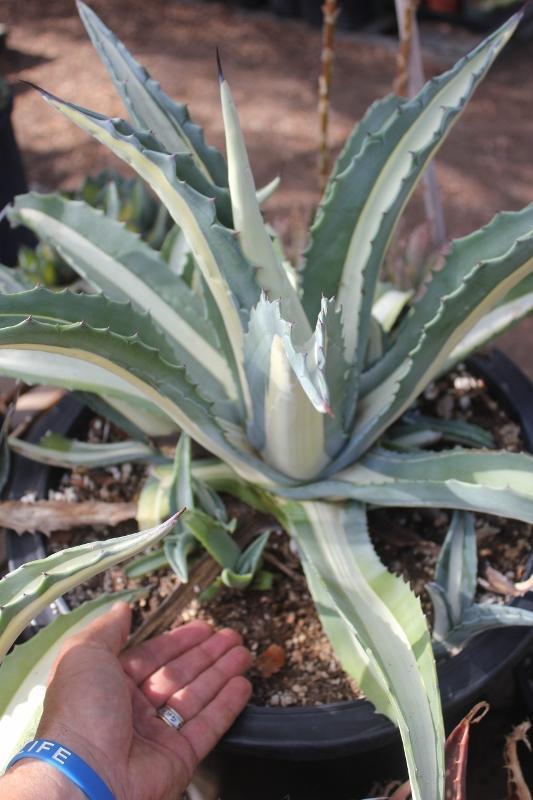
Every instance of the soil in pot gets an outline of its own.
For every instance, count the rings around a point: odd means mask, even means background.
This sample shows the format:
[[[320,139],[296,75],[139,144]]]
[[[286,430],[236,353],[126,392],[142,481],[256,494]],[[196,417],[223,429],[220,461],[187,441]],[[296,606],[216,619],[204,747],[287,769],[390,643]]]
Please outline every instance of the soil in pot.
[[[263,566],[273,574],[273,589],[266,591],[236,591],[223,588],[211,600],[205,600],[198,589],[196,596],[183,610],[176,624],[195,618],[207,620],[217,627],[232,626],[241,632],[245,641],[257,658],[251,675],[254,686],[253,704],[274,706],[317,705],[359,697],[358,689],[339,667],[316,614],[296,553],[287,536],[279,528],[271,536]],[[433,577],[436,560],[449,523],[450,513],[438,510],[378,509],[369,513],[370,531],[379,555],[391,570],[405,576],[420,599],[431,626],[432,608],[424,586]],[[417,404],[423,413],[473,422],[492,432],[497,446],[514,452],[523,448],[519,428],[487,393],[483,381],[460,369],[428,388]],[[481,575],[490,567],[512,582],[522,579],[531,547],[531,527],[523,523],[479,514],[476,518]],[[55,496],[70,500],[95,499],[106,500],[133,499],[138,492],[143,479],[143,468],[125,465],[99,470],[65,473]],[[118,566],[71,593],[68,601],[75,605],[101,592],[142,585],[148,589],[148,596],[138,604],[135,615],[136,625],[146,619],[174,589],[178,582],[173,573],[165,569],[141,579],[130,580]],[[90,538],[117,535],[117,529],[83,531],[53,536],[50,545],[55,549]],[[238,517],[240,526],[269,524],[269,520],[227,497],[229,515]],[[479,587],[478,602],[506,602],[494,581]],[[88,438],[92,441],[117,435],[108,424],[96,418],[91,425]],[[123,530],[135,529],[133,523]]]

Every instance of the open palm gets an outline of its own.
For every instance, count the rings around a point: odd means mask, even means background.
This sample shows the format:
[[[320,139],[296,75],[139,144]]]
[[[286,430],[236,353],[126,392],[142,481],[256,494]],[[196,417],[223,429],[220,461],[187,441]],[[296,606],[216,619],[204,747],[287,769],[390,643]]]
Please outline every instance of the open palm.
[[[215,633],[206,623],[195,621],[120,654],[130,629],[130,612],[127,604],[121,603],[67,642],[55,666],[47,692],[38,736],[58,741],[86,760],[106,781],[118,800],[173,800],[183,792],[198,764],[216,744],[242,710],[250,696],[250,683],[240,675],[250,667],[251,657],[237,633],[228,628]],[[164,704],[172,706],[185,721],[180,731],[176,731],[156,716],[157,709]]]

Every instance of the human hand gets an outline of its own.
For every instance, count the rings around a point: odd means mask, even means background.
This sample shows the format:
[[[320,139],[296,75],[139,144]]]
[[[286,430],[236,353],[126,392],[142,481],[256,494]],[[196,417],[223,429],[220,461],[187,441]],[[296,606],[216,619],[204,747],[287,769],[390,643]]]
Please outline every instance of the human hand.
[[[205,623],[196,620],[120,654],[129,633],[132,615],[126,603],[119,603],[109,612],[67,641],[54,667],[47,691],[37,737],[57,741],[87,761],[106,782],[118,800],[174,800],[184,792],[198,764],[212,749],[243,709],[251,694],[250,683],[241,675],[250,667],[251,657],[237,633],[228,628],[216,633]],[[186,722],[178,732],[156,717],[157,708],[166,704],[174,708]],[[34,770],[42,765],[25,759],[14,766],[15,770],[31,762]]]

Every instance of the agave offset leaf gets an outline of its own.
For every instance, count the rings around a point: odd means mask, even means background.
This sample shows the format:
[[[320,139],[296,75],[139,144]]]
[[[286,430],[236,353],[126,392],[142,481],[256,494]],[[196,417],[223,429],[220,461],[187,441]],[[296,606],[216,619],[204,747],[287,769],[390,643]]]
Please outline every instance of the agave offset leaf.
[[[483,447],[494,448],[494,439],[491,433],[476,425],[462,420],[446,420],[434,418],[419,414],[412,414],[406,413],[400,422],[394,425],[387,433],[386,440],[387,444],[395,448],[407,448],[420,447],[437,442],[443,439],[460,444],[479,448]]]
[[[125,591],[117,593],[103,595],[66,614],[62,614],[39,632],[27,642],[16,647],[4,660],[0,667],[0,683],[2,690],[0,697],[0,773],[3,773],[12,756],[21,748],[26,741],[32,739],[40,718],[50,670],[67,638],[80,632],[86,626],[110,609],[113,604],[119,601],[132,602],[144,592]]]
[[[338,306],[343,308],[346,358],[353,365],[351,387],[347,395],[346,426],[351,427],[357,403],[359,375],[364,366],[371,308],[379,273],[389,242],[404,206],[422,176],[425,167],[443,141],[498,53],[511,36],[520,18],[517,14],[448,72],[429,82],[416,97],[398,107],[389,120],[378,132],[369,136],[366,143],[347,169],[338,176],[319,211],[313,229],[304,272],[304,305],[309,316],[318,306],[315,287],[317,273],[322,274],[327,263],[327,286],[321,285],[327,296],[336,295]],[[306,296],[306,283],[312,287]]]
[[[244,340],[245,368],[252,404],[253,414],[248,429],[248,437],[253,447],[262,452],[266,461],[291,478],[308,479],[317,474],[327,461],[325,446],[323,414],[329,410],[329,396],[324,376],[324,354],[321,339],[321,326],[302,350],[292,344],[290,326],[281,316],[278,302],[272,303],[263,296],[251,314],[249,328]]]
[[[452,627],[458,624],[466,611],[473,603],[477,582],[477,564],[476,537],[473,514],[458,511],[454,514],[436,565],[435,581],[444,591],[451,613]]]
[[[273,489],[278,495],[301,500],[325,498],[334,499],[350,498],[378,506],[413,507],[439,507],[483,512],[533,523],[533,457],[523,453],[511,453],[504,451],[471,450],[458,448],[439,452],[424,451],[401,453],[375,448],[353,466],[328,479],[292,488],[278,487]]]
[[[235,570],[226,568],[222,570],[220,577],[221,582],[230,588],[243,589],[249,586],[254,579],[260,567],[263,552],[268,542],[270,531],[266,531],[255,539],[240,556],[237,562]]]
[[[73,269],[109,298],[127,302],[118,318],[117,306],[112,307],[108,320],[102,310],[101,324],[84,310],[106,305],[103,300],[93,301],[80,295],[76,301],[69,295],[68,308],[52,296],[45,302],[43,293],[35,295],[37,301],[34,306],[28,305],[26,312],[40,318],[48,308],[66,309],[58,320],[73,321],[84,320],[95,327],[111,326],[114,331],[127,335],[137,332],[145,343],[158,348],[165,359],[185,364],[193,380],[200,383],[214,399],[238,399],[236,377],[228,364],[228,356],[231,365],[231,354],[226,354],[199,298],[180,277],[172,272],[156,252],[122,224],[103,215],[101,211],[79,201],[68,200],[56,194],[44,195],[31,193],[17,198],[9,215],[10,221],[28,226],[44,241],[50,242]],[[82,315],[73,318],[76,302]],[[131,304],[138,313],[132,313]],[[119,319],[125,320],[118,326]]]
[[[134,555],[162,539],[175,523],[176,515],[154,528],[113,539],[80,545],[23,565],[0,580],[0,661],[28,623],[50,603],[65,592],[112,566]]]
[[[227,188],[227,169],[222,155],[213,147],[205,143],[202,129],[191,121],[187,107],[172,100],[163,92],[159,84],[151,78],[148,72],[131,55],[123,43],[112,33],[89,7],[78,0],[78,11],[94,46],[104,65],[108,71],[134,123],[142,129],[150,130],[169,153],[190,153],[197,167],[211,183]]]
[[[522,627],[528,627],[533,626],[533,612],[519,607],[491,604],[472,604],[464,613],[459,624],[450,630],[442,642],[452,654],[460,650],[471,638],[484,631],[490,629],[513,626]]]
[[[214,459],[203,458],[192,463],[193,484],[196,492],[197,481],[203,483],[212,490],[231,494],[255,508],[268,514],[276,515],[279,510],[279,503],[270,493],[243,479],[225,462]],[[143,487],[140,498],[137,519],[142,526],[150,525],[167,515],[170,507],[170,489],[173,478],[173,465],[159,465],[151,468],[151,472]],[[223,522],[227,521],[226,515],[212,513],[202,506],[202,510]],[[196,495],[200,506],[200,496]]]
[[[259,289],[253,271],[245,258],[232,232],[217,221],[213,202],[188,185],[186,156],[172,155],[159,151],[157,142],[150,136],[136,131],[122,120],[114,120],[66,102],[40,90],[44,99],[69,119],[106,146],[120,158],[130,164],[151,187],[163,203],[188,240],[191,250],[223,317],[235,360],[236,367],[242,377],[241,386],[246,386],[242,373],[242,353],[243,325],[249,310],[258,301]],[[246,408],[249,409],[248,397],[244,397]]]
[[[148,553],[131,560],[123,569],[124,574],[129,578],[140,578],[151,574],[157,570],[168,565],[168,561],[164,547],[160,547]],[[165,545],[169,537],[173,535],[169,533],[165,539]]]
[[[416,304],[404,325],[400,324],[394,345],[370,372],[366,395],[360,399],[352,438],[333,468],[339,469],[358,458],[409,406],[431,379],[440,373],[448,357],[478,321],[514,287],[520,284],[533,270],[533,205],[520,212],[502,215],[480,231],[455,243],[442,270],[435,274],[423,298]],[[381,382],[369,391],[370,386],[376,382],[376,372]],[[494,239],[499,230],[502,238]]]
[[[183,516],[183,527],[192,534],[205,549],[223,568],[236,571],[241,554],[239,547],[231,535],[235,527],[234,523],[223,524],[204,513],[198,510],[190,510]]]
[[[316,503],[288,503],[282,505],[290,533],[295,537],[304,554],[305,559],[316,573],[333,608],[349,632],[354,652],[354,675],[360,682],[360,686],[377,710],[388,715],[399,728],[404,746],[414,798],[418,800],[437,800],[443,797],[444,770],[443,766],[444,734],[435,667],[427,625],[419,603],[403,580],[389,573],[378,558],[369,540],[364,508],[356,503],[344,504]],[[349,670],[352,662],[348,653],[342,665]]]
[[[222,73],[219,60],[220,91],[226,141],[228,164],[228,173],[234,224],[243,252],[256,269],[257,280],[263,290],[271,300],[280,299],[282,317],[294,325],[293,335],[296,342],[302,345],[311,335],[311,329],[297,292],[291,283],[265,226],[256,194],[256,190],[242,131],[230,88]]]
[[[196,497],[199,508],[212,517],[224,523],[228,521],[227,510],[224,503],[218,494],[207,484],[203,481],[193,477],[193,490]]]
[[[10,435],[8,442],[11,449],[18,454],[37,462],[54,466],[70,468],[79,467],[95,468],[135,461],[143,461],[147,462],[161,460],[161,455],[158,451],[144,443],[130,440],[103,444],[89,443],[65,437],[55,433],[47,433],[38,444],[32,444],[16,437]]]
[[[170,494],[174,476],[174,470],[173,465],[159,465],[151,468],[148,476],[144,482],[137,503],[137,521],[140,527],[148,527],[157,525],[161,519],[166,518],[170,512]]]
[[[27,352],[39,353],[38,363],[43,360],[42,354],[68,360],[68,366],[76,369],[82,383],[86,364],[101,371],[102,387],[99,392],[93,387],[75,385],[79,379],[70,377],[71,388],[84,388],[102,394],[106,397],[110,394],[109,385],[116,381],[131,388],[142,400],[147,401],[214,454],[222,456],[250,479],[263,483],[275,479],[275,473],[251,453],[243,436],[234,438],[230,444],[210,404],[189,380],[183,368],[170,364],[159,357],[158,353],[133,337],[123,337],[105,330],[92,328],[86,324],[64,325],[51,325],[30,319],[9,328],[0,329],[0,355],[5,351],[10,355]],[[0,356],[0,369],[3,372],[3,360]]]
[[[177,445],[174,459],[172,480],[169,491],[169,507],[171,512],[184,505],[189,511],[195,508],[191,469],[191,440],[186,434],[182,433]],[[184,528],[182,522],[178,521],[175,530],[165,541],[164,550],[167,561],[182,581],[186,581],[188,577],[187,555],[195,548],[196,540],[192,533]]]

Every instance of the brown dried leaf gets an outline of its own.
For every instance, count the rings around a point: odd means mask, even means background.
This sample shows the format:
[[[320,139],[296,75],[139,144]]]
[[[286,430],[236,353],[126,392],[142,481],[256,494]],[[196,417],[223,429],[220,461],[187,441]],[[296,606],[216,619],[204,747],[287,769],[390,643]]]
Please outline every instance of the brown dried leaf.
[[[470,725],[479,723],[489,710],[489,704],[485,702],[480,702],[472,709],[454,729],[448,737],[446,742],[445,759],[446,770],[445,777],[445,800],[466,800],[466,771],[468,755],[468,748]]]
[[[505,766],[508,771],[507,786],[507,800],[532,800],[532,796],[526,784],[521,767],[517,751],[517,746],[520,741],[531,751],[532,749],[527,733],[531,727],[531,722],[525,721],[514,728],[506,738],[504,752]]]
[[[480,702],[473,708],[453,730],[446,740],[445,757],[445,796],[446,800],[466,800],[466,773],[470,725],[479,723],[489,710],[489,704],[485,702]],[[409,780],[403,784],[390,796],[390,800],[408,800],[411,795]],[[530,797],[517,796],[507,800],[531,800]]]
[[[490,590],[498,594],[516,596],[521,593],[516,588],[514,583],[499,571],[488,564],[485,571],[486,587]]]
[[[98,501],[88,501],[73,503],[43,500],[34,502],[8,501],[0,503],[0,527],[9,528],[20,534],[25,532],[34,533],[39,532],[48,535],[54,531],[67,530],[78,527],[101,525],[114,526],[126,520],[136,518],[137,504],[133,502],[124,502],[110,503]]]
[[[286,654],[284,648],[276,644],[272,644],[258,656],[255,663],[255,667],[264,678],[268,678],[281,670],[285,664],[286,658]]]

